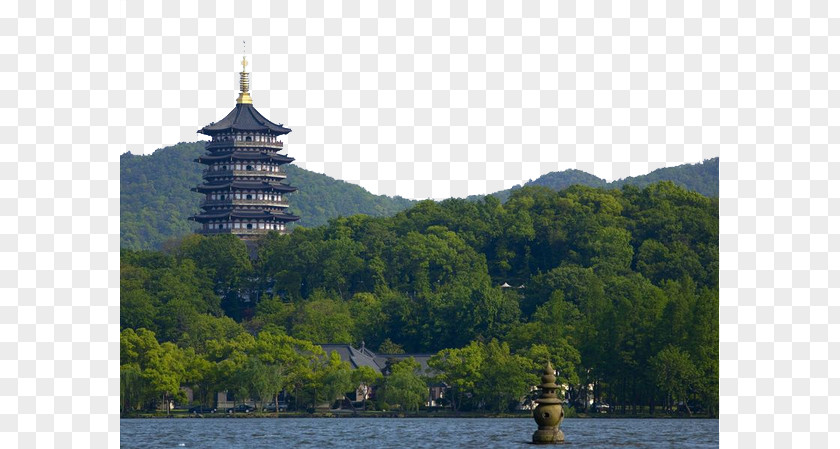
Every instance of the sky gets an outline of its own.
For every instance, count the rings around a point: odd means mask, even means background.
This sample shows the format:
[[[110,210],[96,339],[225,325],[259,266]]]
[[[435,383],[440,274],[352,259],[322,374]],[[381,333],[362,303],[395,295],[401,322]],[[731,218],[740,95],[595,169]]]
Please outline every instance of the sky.
[[[179,142],[203,139],[195,130],[224,116],[235,105],[242,54],[248,55],[253,103],[267,117],[294,130],[285,138],[289,155],[304,168],[358,184],[375,193],[416,198],[462,197],[505,189],[552,171],[577,168],[609,181],[650,172],[655,169],[717,157],[728,136],[720,132],[727,110],[721,109],[734,86],[727,86],[727,51],[719,20],[701,20],[704,11],[652,6],[641,10],[623,4],[532,2],[522,6],[507,2],[422,3],[390,2],[295,3],[218,3],[215,9],[175,3],[143,9],[155,18],[125,19],[125,36],[111,37],[107,46],[125,54],[110,55],[106,94],[125,106],[109,112],[124,129],[114,132],[137,155]],[[127,5],[130,17],[144,6]]]

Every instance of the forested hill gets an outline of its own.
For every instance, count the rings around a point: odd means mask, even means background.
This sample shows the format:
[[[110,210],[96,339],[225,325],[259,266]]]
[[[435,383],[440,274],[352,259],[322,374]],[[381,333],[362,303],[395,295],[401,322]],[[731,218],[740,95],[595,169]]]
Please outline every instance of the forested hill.
[[[188,190],[200,183],[203,166],[192,161],[204,153],[204,142],[184,143],[160,149],[149,155],[134,155],[127,152],[122,155],[120,161],[121,183],[121,247],[132,249],[158,249],[165,241],[191,233],[196,225],[187,218],[198,211],[202,196]],[[375,216],[390,216],[411,206],[415,201],[403,198],[371,194],[361,187],[289,164],[287,171],[290,184],[299,187],[299,191],[292,194],[290,200],[292,212],[302,217],[298,224],[308,227],[324,225],[332,218],[360,213]]]
[[[459,409],[511,410],[539,379],[533,373],[551,359],[574,402],[593,386],[596,400],[632,411],[697,400],[707,412],[718,408],[719,201],[664,181],[642,189],[630,185],[617,190],[573,186],[558,192],[536,185],[516,190],[504,204],[491,195],[478,202],[458,199],[423,201],[390,217],[353,216],[338,218],[319,228],[297,228],[289,235],[268,234],[260,241],[256,259],[251,259],[244,243],[234,236],[189,236],[161,251],[121,251],[121,373],[133,373],[135,379],[157,381],[160,370],[169,369],[174,380],[148,395],[152,398],[203,382],[204,391],[254,391],[265,370],[298,371],[269,364],[297,360],[283,347],[316,343],[365,344],[391,354],[398,347],[408,352],[437,353],[429,363],[442,373],[433,380],[456,386]],[[335,364],[324,358],[305,364],[287,388],[306,405],[341,377],[328,371]],[[177,361],[205,370],[203,378],[187,368],[178,369]],[[272,397],[284,387],[278,386],[261,397]],[[385,379],[385,391],[401,377]],[[340,395],[355,386],[334,388]],[[420,400],[428,396],[422,380]],[[153,356],[142,356],[148,346]]]
[[[120,158],[121,186],[121,247],[131,249],[158,249],[165,241],[179,238],[192,232],[196,225],[187,218],[199,210],[201,195],[188,190],[200,183],[203,166],[192,161],[204,152],[204,141],[179,144],[157,150],[151,155],[136,155],[126,152]],[[297,223],[308,228],[326,224],[332,218],[357,214],[376,216],[390,216],[413,205],[416,201],[399,197],[372,194],[361,187],[289,164],[287,169],[289,183],[301,189],[290,196],[291,211],[303,218]],[[574,185],[607,188],[618,188],[627,184],[643,187],[658,181],[669,180],[680,186],[710,197],[718,197],[718,157],[699,163],[659,169],[649,174],[610,182],[578,170],[549,173],[524,185],[529,186],[543,186],[559,191]],[[518,186],[511,189],[497,192],[492,195],[506,202],[513,191],[522,188]],[[485,195],[476,195],[468,199],[479,200]]]
[[[573,169],[548,173],[535,180],[526,182],[524,186],[544,186],[556,191],[560,191],[573,185],[582,185],[601,188],[620,188],[625,185],[634,185],[640,187],[644,187],[659,181],[671,181],[679,186],[709,197],[719,197],[719,158],[712,158],[696,164],[686,164],[674,167],[660,168],[648,174],[634,177],[630,177],[610,182],[588,173]],[[505,202],[514,190],[521,188],[521,186],[514,186],[513,188],[493,193],[492,195]],[[476,195],[469,198],[473,200],[480,200],[484,195]]]
[[[625,185],[634,185],[642,188],[660,181],[673,181],[676,185],[709,197],[719,197],[719,158],[712,158],[696,164],[686,164],[674,167],[661,168],[645,175],[626,178],[609,183],[607,187],[621,187]]]

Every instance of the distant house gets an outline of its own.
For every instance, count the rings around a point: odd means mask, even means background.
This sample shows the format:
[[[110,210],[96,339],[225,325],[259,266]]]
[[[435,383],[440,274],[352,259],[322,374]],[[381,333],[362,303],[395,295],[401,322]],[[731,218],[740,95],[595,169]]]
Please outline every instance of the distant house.
[[[319,345],[328,356],[332,352],[336,352],[340,357],[342,361],[348,362],[354,370],[362,366],[367,366],[387,376],[390,374],[390,365],[394,364],[411,357],[420,365],[420,374],[429,377],[434,376],[438,372],[428,366],[428,362],[432,355],[427,353],[417,354],[377,354],[370,350],[363,345],[358,349],[348,344],[323,344]],[[222,411],[232,408],[236,404],[257,405],[257,401],[250,399],[234,401],[233,392],[221,391],[216,393],[214,401],[218,410]],[[432,407],[440,406],[448,387],[445,383],[436,383],[429,386],[429,393],[424,405]],[[370,400],[372,391],[361,386],[356,389],[354,401],[363,401],[365,394]],[[189,399],[188,403],[193,399],[191,390],[185,389]]]
[[[377,354],[366,348],[363,341],[361,348],[357,349],[348,344],[321,344],[320,347],[328,354],[335,352],[354,369],[364,366],[369,366],[386,376],[390,374],[390,365],[412,357],[420,364],[420,375],[433,376],[438,372],[428,366],[428,362],[432,355],[427,353],[417,354]],[[426,406],[439,406],[447,388],[446,384],[440,383],[430,386],[429,395],[426,402]],[[356,389],[356,401],[362,401],[364,393],[362,389]]]

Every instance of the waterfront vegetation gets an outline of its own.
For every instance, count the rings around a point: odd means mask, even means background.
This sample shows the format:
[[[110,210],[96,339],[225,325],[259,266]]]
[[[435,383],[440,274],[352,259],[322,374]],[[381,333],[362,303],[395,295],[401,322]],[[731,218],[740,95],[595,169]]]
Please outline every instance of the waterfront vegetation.
[[[718,201],[664,181],[641,189],[632,185],[613,190],[576,186],[558,192],[542,187],[517,188],[503,205],[498,199],[424,201],[392,217],[349,216],[315,228],[298,227],[289,235],[270,234],[258,243],[255,258],[237,237],[190,235],[157,251],[121,251],[121,410],[128,414],[173,400],[184,402],[182,387],[191,387],[196,403],[212,405],[214,392],[228,390],[238,402],[246,398],[274,404],[282,391],[292,411],[314,411],[362,385],[375,388],[375,397],[364,408],[414,413],[427,398],[427,385],[445,382],[449,387],[444,405],[455,413],[511,412],[537,382],[538,367],[550,359],[559,371],[558,381],[568,385],[571,406],[587,395],[608,406],[609,414],[669,413],[681,402],[714,417],[718,409]],[[383,352],[431,353],[432,374],[420,372],[412,359],[391,364],[388,377],[371,370],[353,370],[335,354],[326,354],[315,343],[359,343]]]

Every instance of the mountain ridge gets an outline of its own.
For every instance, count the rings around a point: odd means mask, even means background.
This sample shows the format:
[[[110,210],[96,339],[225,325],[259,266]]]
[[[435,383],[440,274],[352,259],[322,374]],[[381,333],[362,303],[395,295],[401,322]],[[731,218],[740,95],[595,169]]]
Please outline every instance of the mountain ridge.
[[[569,169],[547,173],[534,180],[530,180],[522,185],[518,185],[490,194],[505,202],[512,192],[525,186],[544,186],[558,191],[579,184],[591,187],[606,188],[620,188],[625,185],[633,185],[641,187],[660,181],[671,181],[680,186],[708,197],[719,197],[719,158],[715,157],[700,162],[660,168],[643,175],[627,177],[609,182],[592,174],[576,169]],[[487,195],[473,195],[467,198],[475,201]]]

